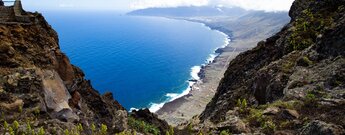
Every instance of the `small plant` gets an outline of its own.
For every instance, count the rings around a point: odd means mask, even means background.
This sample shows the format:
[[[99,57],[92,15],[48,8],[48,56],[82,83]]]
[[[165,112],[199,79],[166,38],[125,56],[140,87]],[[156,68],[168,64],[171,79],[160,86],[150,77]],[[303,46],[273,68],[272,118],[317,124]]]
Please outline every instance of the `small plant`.
[[[42,126],[39,130],[37,135],[44,135],[45,133],[44,129],[43,128]]]
[[[191,132],[193,131],[193,127],[192,123],[189,123],[187,127],[188,131]]]
[[[18,133],[19,126],[20,126],[18,122],[18,121],[15,120],[12,125],[12,129],[13,129],[15,133]]]
[[[247,108],[247,101],[248,100],[244,99],[242,101],[242,107],[243,109]]]
[[[26,134],[29,135],[31,134],[32,130],[31,126],[29,122],[27,122],[26,130]]]
[[[15,135],[15,133],[12,127],[9,127],[8,130],[10,135]]]
[[[64,135],[70,135],[69,130],[67,129],[64,130]]]
[[[77,130],[79,133],[83,132],[83,128],[82,124],[79,123],[77,126]]]
[[[309,91],[305,97],[305,105],[310,106],[316,106],[317,104],[317,99],[314,93],[311,92],[313,91]]]
[[[231,135],[229,132],[229,130],[222,130],[220,133],[220,135]]]
[[[252,108],[250,109],[249,110],[249,114],[246,119],[250,125],[255,126],[259,126],[264,122],[265,118],[264,118],[262,110]]]
[[[91,129],[93,135],[96,131],[96,127],[94,123],[91,124]]]
[[[238,106],[240,110],[239,109],[240,113],[246,113],[248,109],[247,107],[248,105],[247,104],[247,100],[246,99],[240,100],[242,99],[238,99],[237,102],[237,106]]]
[[[102,135],[106,135],[107,133],[107,126],[103,124],[101,126],[100,132]]]
[[[240,97],[237,101],[237,107],[241,108],[242,104],[241,106],[242,103]]]
[[[174,135],[174,129],[171,125],[169,129],[169,134],[172,135]]]
[[[22,113],[23,111],[23,106],[21,104],[18,108],[19,113]]]
[[[52,131],[52,134],[56,135],[57,133],[58,135],[56,127],[54,127]]]
[[[4,131],[3,135],[5,135],[6,131],[9,129],[9,125],[8,125],[7,121],[4,121]]]
[[[271,121],[267,121],[263,123],[262,128],[263,132],[269,134],[269,133],[273,133],[276,129],[276,125]]]

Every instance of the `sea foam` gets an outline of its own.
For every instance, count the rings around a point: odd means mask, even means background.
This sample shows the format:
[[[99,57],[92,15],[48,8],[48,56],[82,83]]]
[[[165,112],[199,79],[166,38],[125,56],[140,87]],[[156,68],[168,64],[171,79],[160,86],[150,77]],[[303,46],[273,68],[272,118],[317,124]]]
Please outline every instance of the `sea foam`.
[[[160,103],[151,103],[149,109],[152,112],[156,112],[164,106],[164,104],[175,100],[182,97],[190,93],[192,86],[197,82],[193,81],[188,81],[188,87],[181,93],[168,93],[165,95],[168,99],[164,102]],[[199,71],[200,73],[201,68],[200,66],[195,66],[191,68],[190,76],[191,74],[192,79],[197,81],[201,79],[200,78],[198,75]]]

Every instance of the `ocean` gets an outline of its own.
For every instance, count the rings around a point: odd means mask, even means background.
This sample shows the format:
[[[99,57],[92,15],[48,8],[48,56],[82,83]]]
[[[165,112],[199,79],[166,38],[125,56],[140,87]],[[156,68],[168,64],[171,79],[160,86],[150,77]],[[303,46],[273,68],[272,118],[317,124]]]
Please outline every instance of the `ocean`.
[[[73,64],[81,68],[86,73],[86,78],[91,80],[92,86],[101,93],[112,92],[115,98],[128,110],[136,108],[148,108],[152,111],[155,112],[167,102],[189,93],[189,87],[193,82],[187,81],[191,79],[199,79],[198,74],[201,65],[206,63],[215,57],[214,50],[227,44],[228,40],[227,36],[220,32],[210,29],[203,24],[186,21],[155,17],[144,17],[120,15],[109,12],[95,12],[91,13],[85,12],[45,12],[44,15],[47,20],[58,33],[61,50],[68,56]]]

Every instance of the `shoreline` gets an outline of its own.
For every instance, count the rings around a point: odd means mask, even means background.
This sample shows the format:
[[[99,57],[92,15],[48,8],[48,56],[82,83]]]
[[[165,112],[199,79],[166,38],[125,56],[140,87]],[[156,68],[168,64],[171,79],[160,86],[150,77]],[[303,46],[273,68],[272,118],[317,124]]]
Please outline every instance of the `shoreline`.
[[[235,53],[236,48],[231,49],[232,37],[232,31],[224,31],[221,29],[216,28],[204,22],[198,21],[194,21],[186,19],[182,19],[182,20],[191,22],[198,23],[206,27],[211,30],[217,31],[225,37],[223,45],[219,47],[214,49],[214,50],[205,61],[205,63],[197,66],[200,66],[200,70],[197,74],[200,79],[194,79],[188,80],[189,84],[188,88],[178,95],[167,102],[163,103],[158,110],[154,111],[159,117],[165,120],[170,124],[176,126],[181,123],[182,123],[187,119],[189,119],[195,115],[187,115],[180,111],[185,109],[180,109],[178,108],[184,105],[182,104],[191,103],[191,104],[187,106],[194,106],[199,110],[195,112],[201,113],[206,106],[210,101],[215,93],[217,87],[220,81],[223,76],[223,72],[225,72],[227,66],[230,62],[229,59],[232,59],[240,53],[242,49],[237,49],[240,51]],[[216,73],[221,73],[215,75],[210,78],[215,77],[216,79],[205,78],[209,76],[205,74],[209,71],[213,71],[215,69],[209,69],[209,67],[220,67],[221,71],[217,71]],[[204,86],[210,85],[211,84],[203,84],[206,82],[211,82],[212,87],[210,92],[208,88],[204,88],[208,90],[203,90],[203,92],[200,92],[200,88]],[[228,56],[225,59],[221,57],[224,52],[229,52],[226,50],[231,50],[231,52],[234,52],[234,55]],[[177,115],[170,112],[176,112],[183,117],[187,117],[179,119],[171,118],[171,116],[175,116]],[[199,103],[194,103],[194,101],[190,101],[189,98],[194,98],[192,97],[197,94],[201,96],[195,96],[195,100]],[[181,20],[177,18],[168,18],[171,19],[176,19]],[[222,62],[221,66],[217,65]],[[214,81],[208,81],[210,80],[216,80]]]
[[[205,67],[213,63],[222,52],[219,52],[219,50],[223,49],[229,46],[231,41],[231,37],[227,34],[221,30],[215,29],[205,23],[183,19],[172,18],[168,18],[166,19],[181,20],[196,23],[198,23],[202,25],[212,31],[216,31],[223,35],[225,37],[224,39],[224,43],[222,46],[215,48],[213,52],[208,55],[210,56],[206,58],[204,63],[200,65],[196,65],[192,67],[191,68],[190,76],[192,77],[185,81],[188,83],[188,87],[180,93],[166,93],[166,95],[165,96],[171,98],[167,100],[167,101],[159,103],[151,103],[149,108],[148,108],[151,112],[155,113],[161,110],[164,106],[164,105],[169,103],[174,102],[174,101],[189,95],[193,89],[194,85],[198,83],[202,83],[202,82],[204,78],[202,75],[205,69]],[[129,110],[134,110],[137,108],[132,108]]]

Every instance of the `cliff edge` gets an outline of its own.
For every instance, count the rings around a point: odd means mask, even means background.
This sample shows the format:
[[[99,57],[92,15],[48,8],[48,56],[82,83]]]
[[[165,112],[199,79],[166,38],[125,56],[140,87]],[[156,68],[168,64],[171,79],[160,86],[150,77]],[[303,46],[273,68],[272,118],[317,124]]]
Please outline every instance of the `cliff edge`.
[[[127,112],[118,102],[114,100],[112,94],[108,93],[104,95],[100,95],[97,91],[92,88],[89,81],[84,78],[84,73],[78,68],[70,63],[69,59],[60,51],[57,34],[45,20],[41,14],[24,12],[30,18],[29,22],[21,22],[9,19],[12,22],[0,22],[0,101],[1,125],[4,123],[17,123],[20,125],[16,130],[30,126],[31,129],[42,128],[51,133],[56,132],[62,133],[64,129],[77,129],[78,123],[85,127],[89,127],[86,133],[91,132],[91,126],[95,126],[95,128],[101,128],[102,123],[107,126],[109,133],[122,131],[127,128]],[[4,132],[8,131],[9,127],[7,129],[1,128],[0,132]],[[9,14],[7,18],[11,17]]]

